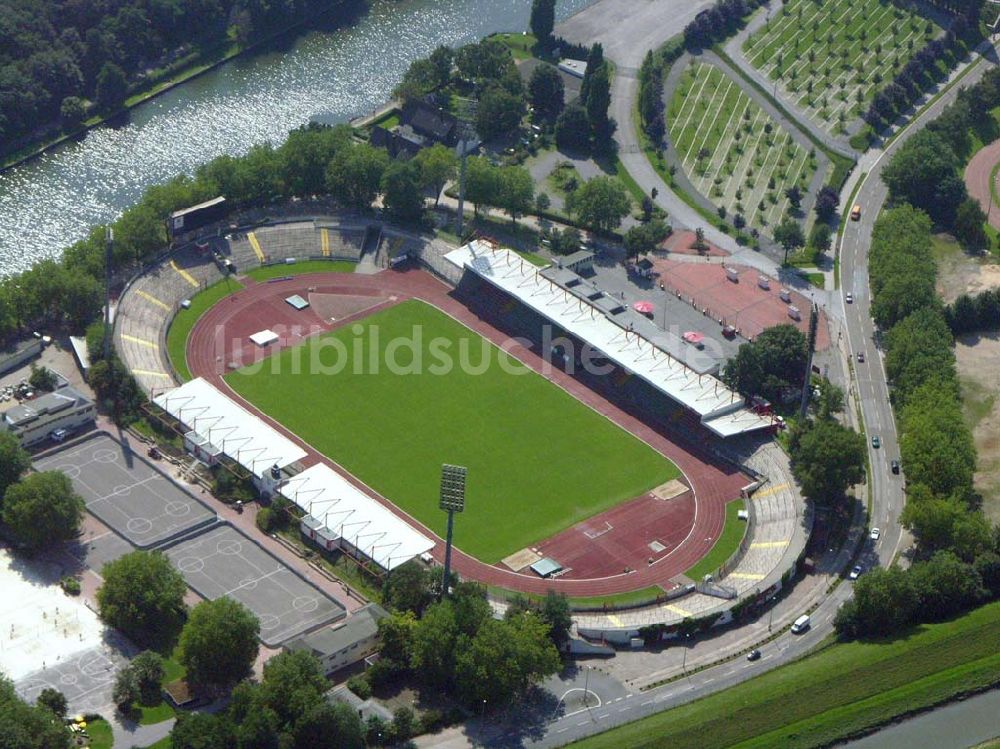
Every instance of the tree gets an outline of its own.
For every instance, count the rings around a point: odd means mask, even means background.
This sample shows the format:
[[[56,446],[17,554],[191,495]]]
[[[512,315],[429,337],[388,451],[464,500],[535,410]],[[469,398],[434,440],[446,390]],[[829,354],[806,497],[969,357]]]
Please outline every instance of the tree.
[[[328,684],[321,671],[319,661],[309,653],[302,651],[281,653],[268,660],[263,667],[263,678],[256,697],[258,705],[272,710],[278,717],[282,724],[291,724],[302,714],[305,708],[322,700],[324,692],[328,689]]]
[[[0,745],[7,749],[68,749],[72,744],[71,735],[61,720],[54,720],[52,712],[45,705],[32,706],[23,701],[16,692],[13,683],[0,674],[0,718],[3,722],[3,730],[0,734]]]
[[[590,74],[590,84],[587,96],[584,100],[589,123],[597,144],[603,148],[611,138],[612,128],[608,113],[611,100],[610,91],[611,82],[610,67],[605,61],[591,74],[588,66],[588,74]]]
[[[44,366],[38,367],[32,364],[28,382],[37,391],[52,392],[58,384],[57,376],[50,370]]]
[[[48,471],[29,475],[7,490],[2,510],[2,519],[16,539],[31,551],[37,551],[49,544],[59,543],[75,536],[82,520],[85,506],[83,500],[74,492],[70,480],[64,473],[57,471]]]
[[[337,154],[351,150],[353,143],[353,130],[347,125],[328,126],[313,122],[288,132],[288,137],[278,150],[282,177],[291,195],[305,197],[323,193],[328,185],[327,177],[328,167]],[[363,182],[366,174],[362,171],[353,177]],[[366,153],[356,157],[360,161],[365,156],[372,157]],[[379,182],[375,179],[376,190]]]
[[[553,31],[555,20],[555,10],[556,0],[533,0],[531,11],[529,24],[532,32],[539,42],[546,43],[550,38]]]
[[[68,707],[65,695],[57,689],[50,687],[45,687],[39,694],[36,701],[39,706],[44,707],[52,712],[56,717],[61,719],[65,717]]]
[[[96,81],[96,101],[103,110],[112,111],[120,109],[124,104],[127,93],[127,78],[122,68],[111,62],[106,62],[101,69]]]
[[[801,208],[801,202],[803,197],[801,189],[797,185],[793,185],[784,192],[792,208],[797,211]]]
[[[590,179],[568,197],[566,202],[568,210],[582,223],[604,231],[610,231],[619,226],[622,220],[630,211],[631,203],[627,192],[620,182],[607,176],[601,176]]]
[[[793,325],[783,324],[766,329],[752,342],[742,344],[734,357],[727,363],[722,379],[732,388],[746,397],[758,395],[777,402],[787,388],[800,388],[803,381],[807,350],[806,337]]]
[[[951,550],[962,559],[970,562],[990,546],[990,525],[981,512],[970,510],[966,502],[957,497],[940,498],[933,495],[922,486],[908,486],[908,498],[900,518],[901,524],[912,532],[922,555],[931,557],[936,551]]]
[[[984,227],[988,218],[978,203],[975,199],[969,198],[961,202],[957,208],[954,225],[954,235],[965,248],[977,251],[983,251],[989,248],[990,243]]]
[[[314,749],[318,747],[328,747],[332,749],[362,749],[364,745],[364,732],[359,715],[349,706],[342,703],[334,704],[321,700],[304,713],[295,723],[292,731],[293,749]]]
[[[801,485],[804,496],[823,506],[829,507],[842,500],[848,487],[861,482],[864,478],[866,449],[863,436],[832,419],[820,419],[810,425],[798,439],[796,447],[792,452],[792,472]]]
[[[237,721],[234,717],[236,748],[241,749],[279,749],[281,745],[281,726],[276,713],[271,709],[264,707],[250,710]]]
[[[798,222],[788,216],[774,229],[774,239],[784,248],[784,263],[787,263],[788,253],[805,245],[805,238],[801,227]]]
[[[830,227],[828,224],[817,221],[810,232],[809,241],[809,245],[819,252],[825,252],[830,251],[832,235]]]
[[[946,225],[952,225],[958,206],[967,196],[964,185],[958,173],[961,163],[948,142],[938,133],[924,129],[906,141],[882,170],[882,179],[888,187],[894,200],[901,200],[925,211],[936,222]]]
[[[182,576],[174,568],[164,554],[157,552],[135,551],[106,564],[101,571],[104,582],[97,594],[100,616],[106,624],[120,630],[140,644],[162,644],[170,641],[178,632],[186,610],[184,599],[187,587]]]
[[[423,212],[424,200],[421,184],[421,171],[419,165],[411,161],[394,161],[388,167],[382,177],[383,202],[387,213],[398,221],[411,222],[419,220]]]
[[[413,633],[411,666],[421,679],[430,685],[439,688],[447,688],[452,682],[454,670],[458,632],[453,606],[449,598],[428,608],[422,618],[418,621]]]
[[[556,120],[555,131],[556,142],[559,148],[577,151],[585,151],[589,148],[590,140],[590,124],[586,110],[579,103],[572,103],[564,108]]]
[[[416,560],[412,560],[392,570],[386,579],[383,588],[383,598],[386,605],[397,610],[411,612],[419,616],[431,599],[431,590],[433,582],[433,576],[431,572]]]
[[[549,626],[549,636],[557,648],[561,649],[568,643],[572,622],[571,610],[567,596],[549,590],[539,612],[540,619]]]
[[[557,69],[548,63],[541,63],[533,70],[528,86],[530,101],[535,110],[536,114],[550,120],[555,119],[562,112],[564,105],[564,83]]]
[[[971,433],[963,419],[962,411],[954,390],[954,383],[947,384],[937,379],[927,382],[915,390],[901,414],[900,451],[909,482],[925,485],[938,496],[960,495],[966,497],[971,490],[976,463],[976,452]]]
[[[187,679],[194,684],[210,687],[222,688],[230,686],[247,676],[250,672],[258,652],[259,622],[256,616],[241,604],[227,597],[210,601],[203,601],[193,608],[180,636],[181,662],[187,669]]]
[[[412,611],[396,611],[378,621],[379,639],[381,643],[380,659],[389,659],[405,669],[409,666],[412,653],[412,644],[417,624],[417,620]]]
[[[630,228],[624,235],[624,243],[627,253],[631,257],[637,257],[642,254],[653,252],[668,235],[670,230],[662,220],[657,219]]]
[[[126,666],[117,672],[112,692],[112,699],[119,711],[125,716],[129,716],[133,708],[134,703],[140,699],[140,691],[138,681],[134,672],[130,667]]]
[[[513,133],[519,126],[524,110],[524,98],[511,93],[499,85],[489,85],[480,97],[476,113],[476,131],[485,142]]]
[[[819,191],[814,207],[818,219],[821,222],[827,223],[833,219],[839,204],[839,194],[831,185],[824,185]]]
[[[854,597],[842,605],[836,616],[834,624],[839,635],[844,638],[852,638],[887,635],[898,631],[914,620],[920,603],[919,594],[911,578],[897,566],[886,569],[876,567],[858,579],[854,585]]]
[[[329,163],[326,172],[326,184],[331,194],[344,205],[359,210],[369,209],[379,192],[383,176],[390,163],[388,153],[383,149],[374,147],[368,144],[358,144],[340,149]]]
[[[462,699],[469,705],[508,704],[521,695],[536,681],[558,671],[560,664],[559,656],[548,635],[548,626],[532,613],[526,613],[505,621],[487,619],[467,644],[459,649],[456,661],[456,683]]]
[[[68,96],[63,99],[60,108],[60,119],[64,130],[68,132],[72,131],[79,127],[86,115],[86,108],[83,100],[76,96]]]
[[[498,202],[500,191],[500,173],[498,168],[493,166],[485,157],[470,157],[467,161],[465,183],[465,197],[474,204],[474,211],[477,216],[481,205],[494,205]]]
[[[231,749],[233,745],[233,739],[234,727],[225,715],[197,712],[179,714],[175,725],[170,734],[170,743],[171,749]]]
[[[411,708],[404,706],[394,710],[391,728],[393,736],[397,742],[406,742],[413,736],[415,728],[415,717]]]
[[[961,560],[951,551],[938,551],[927,561],[916,563],[912,566],[909,572],[920,599],[919,616],[921,621],[941,621],[983,601],[987,594],[978,573],[972,565]]]
[[[517,217],[530,211],[533,205],[534,197],[534,181],[526,168],[518,166],[503,167],[500,171],[500,189],[498,206],[510,215],[512,223],[516,222]]]
[[[31,457],[21,446],[20,441],[12,434],[5,430],[0,430],[0,509],[8,488],[17,481],[20,477],[31,465]]]
[[[161,683],[164,677],[164,669],[162,657],[154,651],[146,650],[137,655],[128,666],[133,672],[138,686],[140,702],[145,705],[156,705],[160,700]]]
[[[453,150],[442,144],[436,144],[428,148],[421,149],[413,159],[420,169],[422,187],[432,189],[435,196],[435,207],[438,206],[440,194],[447,182],[456,178],[458,159]]]

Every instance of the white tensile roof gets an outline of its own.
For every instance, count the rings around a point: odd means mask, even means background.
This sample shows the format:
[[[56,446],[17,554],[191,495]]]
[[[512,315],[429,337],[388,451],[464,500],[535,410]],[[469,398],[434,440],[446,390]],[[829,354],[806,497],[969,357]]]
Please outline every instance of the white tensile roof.
[[[772,423],[745,407],[743,398],[711,374],[699,374],[636,332],[627,330],[611,320],[600,310],[545,278],[538,269],[513,252],[479,240],[474,241],[447,254],[445,258],[458,267],[472,272],[504,291],[572,335],[591,346],[622,368],[639,376],[658,390],[698,415],[703,425],[720,436],[727,437],[767,427]]]
[[[305,457],[306,452],[262,420],[239,405],[203,378],[196,378],[155,398],[153,402],[194,432],[218,448],[227,456],[257,476],[262,478],[273,465],[283,468]]]
[[[330,538],[342,538],[386,570],[390,571],[417,556],[431,550],[435,544],[373,498],[368,496],[327,465],[318,463],[290,479],[280,487],[279,493],[313,518],[318,531]]]

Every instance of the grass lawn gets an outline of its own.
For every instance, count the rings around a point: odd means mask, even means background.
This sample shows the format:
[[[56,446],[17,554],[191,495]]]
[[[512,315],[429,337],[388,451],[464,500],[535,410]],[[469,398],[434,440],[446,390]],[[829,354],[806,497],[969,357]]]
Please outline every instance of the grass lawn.
[[[830,745],[838,739],[886,722],[904,713],[931,706],[958,694],[1000,682],[1000,655],[994,646],[1000,637],[1000,603],[992,603],[954,620],[940,624],[919,626],[892,640],[831,645],[810,656],[710,696],[574,744],[581,749],[660,747],[708,749],[766,747],[797,749]]]
[[[859,117],[874,97],[917,52],[943,31],[940,27],[908,8],[875,0],[831,0],[822,4],[809,0],[789,0],[777,14],[745,42],[744,51],[750,64],[778,83],[784,97],[803,109],[812,120],[832,133],[844,132],[847,123]]]
[[[499,40],[508,47],[515,60],[519,60],[530,59],[533,55],[532,51],[537,42],[536,38],[533,34],[527,33],[499,33],[489,38]]]
[[[440,465],[452,462],[469,467],[467,508],[456,520],[455,545],[489,564],[681,474],[669,460],[520,364],[502,363],[498,348],[431,306],[412,300],[368,317],[359,335],[355,325],[321,338],[322,348],[313,349],[318,364],[332,370],[339,359],[341,370],[331,375],[310,374],[309,348],[296,373],[291,364],[299,349],[282,351],[272,363],[255,373],[233,372],[226,379],[233,389],[435,531],[444,536],[447,516],[437,508]],[[378,358],[378,374],[369,369],[371,356]]]
[[[769,227],[781,222],[791,207],[785,191],[796,184],[804,195],[818,166],[815,149],[805,149],[744,92],[737,83],[715,66],[696,61],[684,71],[668,107],[669,136],[685,171],[696,189],[715,204],[725,207],[729,216],[744,216],[747,225],[769,234]],[[808,233],[809,218],[804,228]]]
[[[257,267],[249,270],[244,274],[256,281],[265,281],[269,279],[280,278],[311,273],[324,273],[328,272],[345,273],[353,273],[356,268],[356,263],[348,261],[310,260],[291,264],[285,263]]]
[[[746,521],[738,519],[738,512],[744,508],[744,500],[733,500],[726,505],[726,517],[723,530],[710,552],[684,574],[692,580],[699,581],[707,574],[713,573],[717,569],[736,551],[743,539],[746,526]]]
[[[92,749],[111,749],[114,743],[112,729],[109,723],[102,718],[88,721],[86,730],[90,737],[89,747]]]
[[[192,298],[190,309],[179,309],[172,321],[167,333],[167,348],[169,358],[175,370],[183,380],[191,380],[191,374],[186,362],[186,345],[188,336],[199,318],[211,307],[223,298],[243,287],[240,283],[228,277],[201,291]]]

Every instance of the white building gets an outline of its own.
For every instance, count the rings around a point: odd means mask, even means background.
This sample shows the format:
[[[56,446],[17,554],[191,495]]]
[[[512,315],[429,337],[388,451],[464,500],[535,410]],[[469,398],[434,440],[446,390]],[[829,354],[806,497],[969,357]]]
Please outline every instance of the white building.
[[[22,445],[26,447],[45,440],[55,431],[61,429],[70,432],[94,422],[96,414],[95,404],[86,396],[69,385],[65,385],[50,393],[46,393],[32,400],[23,402],[12,407],[3,413],[3,427],[19,439]]]
[[[387,612],[375,603],[369,603],[350,616],[346,621],[295,638],[282,645],[286,652],[307,651],[320,661],[324,674],[328,676],[337,671],[358,662],[375,652],[379,648],[378,631],[378,621],[387,616]]]

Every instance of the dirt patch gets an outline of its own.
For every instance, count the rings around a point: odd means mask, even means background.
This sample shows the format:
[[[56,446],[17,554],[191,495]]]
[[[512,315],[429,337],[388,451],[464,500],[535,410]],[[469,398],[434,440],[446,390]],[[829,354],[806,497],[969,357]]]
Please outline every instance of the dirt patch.
[[[938,268],[937,291],[945,303],[952,303],[961,293],[975,294],[988,289],[1000,287],[1000,266],[992,256],[973,257],[964,252],[950,235],[936,235],[934,239],[934,250]]]
[[[1000,333],[964,336],[956,342],[956,355],[960,380],[962,385],[963,413],[973,432],[978,455],[978,463],[975,478],[976,489],[982,493],[984,499],[983,510],[992,522],[1000,522],[1000,398],[996,397],[1000,389]]]

